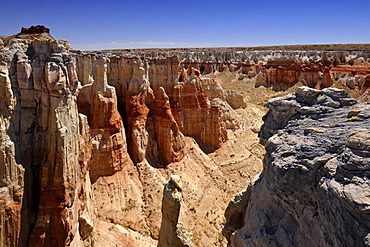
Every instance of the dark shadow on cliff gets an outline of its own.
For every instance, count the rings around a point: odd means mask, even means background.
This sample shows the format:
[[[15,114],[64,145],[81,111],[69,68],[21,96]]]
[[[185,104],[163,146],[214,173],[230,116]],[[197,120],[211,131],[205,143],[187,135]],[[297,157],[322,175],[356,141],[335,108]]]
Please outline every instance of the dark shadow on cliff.
[[[35,144],[40,137],[42,138],[43,134],[37,123],[38,107],[36,107],[34,114],[35,118],[33,123],[27,132],[21,135],[19,128],[21,122],[20,91],[16,88],[12,87],[13,93],[17,103],[11,117],[10,125],[8,135],[14,144],[15,154],[15,159],[18,164],[22,165],[25,170],[24,177],[24,188],[21,212],[21,220],[19,240],[19,246],[28,246],[29,238],[35,225],[40,203],[40,179],[41,157],[41,148],[35,148]],[[29,142],[24,141],[26,135],[31,138]],[[39,106],[39,102],[35,102],[37,106]],[[17,118],[16,114],[20,114]]]

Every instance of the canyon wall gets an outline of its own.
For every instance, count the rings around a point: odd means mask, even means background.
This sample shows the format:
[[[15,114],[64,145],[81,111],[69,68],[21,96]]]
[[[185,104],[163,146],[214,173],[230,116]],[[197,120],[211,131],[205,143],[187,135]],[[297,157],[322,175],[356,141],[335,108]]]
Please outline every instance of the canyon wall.
[[[112,55],[108,56],[107,67],[107,80],[116,90],[118,104],[127,128],[128,148],[131,158],[136,162],[140,162],[145,158],[155,163],[154,166],[160,166],[177,161],[183,156],[183,135],[193,137],[205,152],[211,152],[220,147],[227,138],[225,125],[222,120],[223,112],[222,107],[217,100],[211,104],[206,91],[207,80],[202,79],[198,70],[191,68],[183,70],[179,60],[176,56],[155,58],[149,60],[132,57]],[[95,61],[100,58],[97,54],[82,54],[77,56],[77,72],[83,84],[89,84],[95,69],[99,68]],[[158,153],[158,148],[164,151]],[[156,157],[160,157],[159,161]]]
[[[221,99],[210,101],[199,73],[196,69],[183,70],[177,57],[143,60],[137,57],[109,57],[99,54],[80,54],[69,51],[68,42],[55,40],[48,33],[31,31],[6,39],[0,57],[1,95],[1,160],[1,228],[0,241],[3,246],[104,246],[114,240],[127,246],[154,245],[158,240],[161,221],[161,193],[166,175],[154,168],[165,167],[171,163],[181,161],[189,151],[186,147],[185,138],[193,137],[201,148],[200,152],[211,152],[219,148],[227,139],[225,114],[228,110]],[[157,179],[148,180],[152,175]]]
[[[0,165],[0,204],[1,208],[0,213],[0,224],[1,228],[0,237],[0,246],[9,246],[12,244],[17,247],[19,243],[19,237],[21,222],[21,213],[24,190],[24,168],[15,161],[15,146],[7,132],[11,126],[12,116],[16,103],[12,89],[11,81],[9,77],[9,69],[3,61],[0,66],[0,93],[2,96],[0,100]]]
[[[369,155],[370,147],[369,138],[370,104],[362,104],[350,97],[346,91],[332,88],[317,90],[302,86],[293,94],[270,100],[268,104],[269,112],[265,115],[260,137],[266,148],[263,171],[260,177],[245,191],[236,197],[229,205],[225,215],[227,220],[223,233],[229,240],[229,246],[370,246],[370,220],[368,211],[370,206]]]
[[[169,246],[173,245],[192,246],[222,245],[226,242],[219,233],[224,222],[221,213],[233,193],[241,188],[244,181],[257,173],[262,159],[254,124],[263,107],[250,102],[237,90],[224,90],[220,82],[201,76],[205,73],[232,72],[239,73],[241,80],[253,78],[256,87],[261,85],[281,91],[298,82],[320,88],[329,86],[336,81],[336,75],[365,96],[369,85],[367,52],[330,52],[325,56],[319,52],[298,52],[268,51],[258,52],[222,51],[203,52],[177,51],[164,54],[160,52],[85,52],[72,50],[67,41],[56,41],[44,27],[36,26],[10,37],[1,37],[0,68],[0,203],[0,246],[108,246],[114,244],[126,246]],[[275,104],[279,111],[268,114],[260,139],[269,146],[269,137],[288,124],[289,119],[309,110],[303,103],[320,105],[325,114],[331,113],[330,109],[349,107],[357,103],[338,90],[315,91],[301,89],[297,103],[292,99],[278,103],[270,102],[270,108]],[[250,189],[236,200],[237,217],[247,215],[243,210],[251,193]],[[238,235],[234,231],[245,224],[239,218],[237,224],[232,223],[224,235],[239,244]],[[368,115],[361,110],[354,109],[348,118],[355,128]],[[357,155],[366,154],[367,147],[356,143],[356,134],[348,149]],[[363,223],[354,221],[362,235],[347,243],[362,243]],[[227,218],[235,219],[235,212],[230,209]],[[360,176],[357,184],[367,179]],[[327,243],[323,236],[319,243]],[[345,227],[344,233],[353,233]]]
[[[369,59],[370,53],[367,49],[362,50],[348,49],[341,47],[337,50],[334,49],[314,50],[315,46],[309,46],[303,50],[297,46],[297,50],[284,50],[274,49],[252,50],[244,48],[234,48],[174,49],[170,51],[151,50],[143,51],[130,50],[128,51],[111,51],[115,53],[129,55],[135,55],[143,57],[159,57],[157,56],[169,57],[175,55],[179,58],[185,68],[193,67],[199,70],[203,74],[230,71],[230,72],[239,71],[241,80],[244,78],[253,80],[256,87],[270,87],[274,90],[279,91],[284,90],[298,83],[311,87],[320,89],[331,86],[335,83],[345,88],[358,91],[365,90],[369,87],[365,82],[365,78],[370,72],[370,66]]]

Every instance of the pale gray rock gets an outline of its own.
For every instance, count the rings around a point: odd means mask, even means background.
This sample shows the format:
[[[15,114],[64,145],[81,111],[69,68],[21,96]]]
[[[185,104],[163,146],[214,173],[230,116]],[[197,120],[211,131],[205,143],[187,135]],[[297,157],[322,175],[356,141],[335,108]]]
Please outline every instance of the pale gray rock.
[[[177,175],[171,175],[170,179],[164,187],[162,205],[162,219],[161,226],[159,234],[159,238],[158,247],[179,247],[192,246],[192,238],[190,233],[179,223],[180,211],[183,203],[182,190],[182,183],[181,178]]]
[[[227,223],[223,233],[229,238],[229,246],[369,246],[370,220],[370,141],[370,104],[361,104],[352,98],[343,90],[329,88],[321,91],[301,87],[296,94],[270,100],[268,114],[264,117],[265,122],[261,130],[261,139],[266,145],[266,155],[264,161],[264,169],[258,181],[252,186],[250,196],[247,192],[242,199],[234,199],[245,207],[245,211],[240,213],[244,221],[243,226],[236,230],[230,235],[230,225],[235,224],[235,219],[229,216],[240,212],[238,205],[233,205],[235,212],[226,211]],[[327,101],[338,102],[340,106],[332,107]],[[319,101],[320,96],[326,96]]]
[[[228,104],[234,109],[242,108],[246,108],[247,106],[246,100],[242,93],[240,91],[234,90],[225,90],[225,97]]]

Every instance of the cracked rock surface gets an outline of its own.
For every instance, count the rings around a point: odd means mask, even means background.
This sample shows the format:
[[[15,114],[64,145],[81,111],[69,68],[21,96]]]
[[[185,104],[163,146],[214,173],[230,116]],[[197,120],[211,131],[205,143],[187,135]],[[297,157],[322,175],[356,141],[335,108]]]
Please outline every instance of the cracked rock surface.
[[[301,86],[294,94],[269,100],[269,113],[264,117],[264,124],[261,130],[261,140],[266,143],[266,155],[264,161],[264,169],[258,181],[253,184],[251,193],[244,193],[247,198],[236,200],[230,204],[248,201],[244,217],[244,224],[231,234],[229,246],[369,246],[370,228],[370,141],[370,104],[362,104],[353,99],[343,90],[329,88],[321,91]],[[227,229],[234,229],[229,219],[225,235],[230,234]],[[227,214],[231,217],[233,208],[238,208],[234,204]]]

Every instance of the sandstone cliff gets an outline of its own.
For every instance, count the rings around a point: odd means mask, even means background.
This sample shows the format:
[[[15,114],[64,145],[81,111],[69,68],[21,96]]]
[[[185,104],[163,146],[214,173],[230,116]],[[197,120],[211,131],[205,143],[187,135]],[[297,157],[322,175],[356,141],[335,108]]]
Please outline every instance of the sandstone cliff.
[[[355,90],[354,96],[358,97],[357,92],[361,91],[364,86],[365,78],[370,72],[370,65],[368,61],[369,51],[365,48],[355,50],[352,46],[345,50],[345,45],[321,46],[313,46],[281,47],[262,47],[254,49],[242,48],[220,48],[214,49],[210,48],[161,50],[153,50],[141,51],[137,50],[121,51],[111,51],[114,53],[129,55],[136,55],[144,57],[159,57],[157,56],[170,57],[176,55],[187,69],[193,67],[197,69],[203,74],[209,74],[223,72],[235,72],[239,74],[239,79],[247,82],[252,81],[256,87],[262,86],[271,88],[276,91],[286,90],[298,83],[320,89],[334,85],[351,90]]]
[[[0,173],[1,177],[0,192],[0,243],[4,246],[127,246],[185,245],[192,246],[223,246],[227,243],[220,233],[224,222],[223,212],[232,195],[241,190],[250,179],[260,171],[264,152],[257,137],[266,100],[279,93],[269,89],[284,90],[303,78],[312,87],[326,87],[343,79],[347,84],[366,98],[368,85],[366,52],[328,52],[328,63],[319,52],[303,52],[298,55],[281,51],[247,52],[232,51],[204,52],[175,51],[164,54],[154,51],[126,52],[86,52],[71,50],[68,42],[55,40],[46,27],[36,26],[10,37],[0,37]],[[271,127],[265,127],[260,137],[267,139],[286,124],[284,120],[296,115],[300,107],[287,107],[291,110],[284,117],[273,115],[277,122]],[[334,100],[327,105],[335,108],[345,103],[351,105],[354,101],[341,96],[330,96]],[[234,201],[243,201],[234,207],[242,214],[250,190]],[[228,235],[243,224],[238,215],[239,223],[230,227]],[[256,88],[257,78],[266,86]],[[364,118],[359,112],[352,120]],[[230,216],[235,219],[232,209]]]
[[[1,190],[0,195],[0,203],[1,207],[0,214],[0,224],[1,228],[0,237],[1,246],[6,246],[14,244],[16,247],[19,243],[19,234],[21,223],[21,212],[24,190],[24,168],[15,161],[15,146],[7,132],[11,125],[11,120],[16,102],[13,92],[11,89],[11,82],[9,78],[9,70],[3,62],[0,68],[0,93],[2,96],[0,100],[0,141],[1,145],[0,154],[0,186]]]
[[[34,27],[15,36],[4,38],[0,58],[0,83],[1,101],[0,110],[1,160],[1,228],[0,241],[3,246],[105,246],[113,243],[126,246],[152,246],[157,245],[161,227],[162,210],[163,184],[175,170],[188,181],[183,186],[186,201],[182,207],[190,234],[194,234],[194,245],[203,245],[218,235],[222,224],[221,213],[228,197],[213,206],[215,222],[211,224],[201,219],[208,208],[194,210],[216,199],[217,193],[205,196],[205,191],[197,186],[208,188],[209,184],[214,192],[223,191],[227,188],[235,191],[240,187],[237,182],[229,183],[212,183],[214,174],[226,181],[228,171],[217,171],[217,163],[204,154],[218,150],[228,139],[227,129],[235,125],[232,110],[223,99],[208,98],[206,84],[196,69],[183,70],[177,57],[149,59],[126,56],[108,56],[100,54],[86,54],[70,51],[68,42],[55,40],[44,28]],[[222,87],[218,85],[220,97],[224,95]],[[199,220],[188,222],[191,217]]]
[[[301,86],[294,94],[270,100],[268,104],[269,112],[264,118],[264,124],[261,130],[261,139],[266,145],[266,153],[263,172],[257,181],[242,194],[233,200],[226,211],[227,223],[223,233],[228,237],[230,246],[370,246],[370,220],[368,210],[370,205],[369,156],[370,147],[369,142],[370,134],[369,130],[370,112],[369,104],[362,104],[352,98],[343,90],[328,88],[321,91]]]

